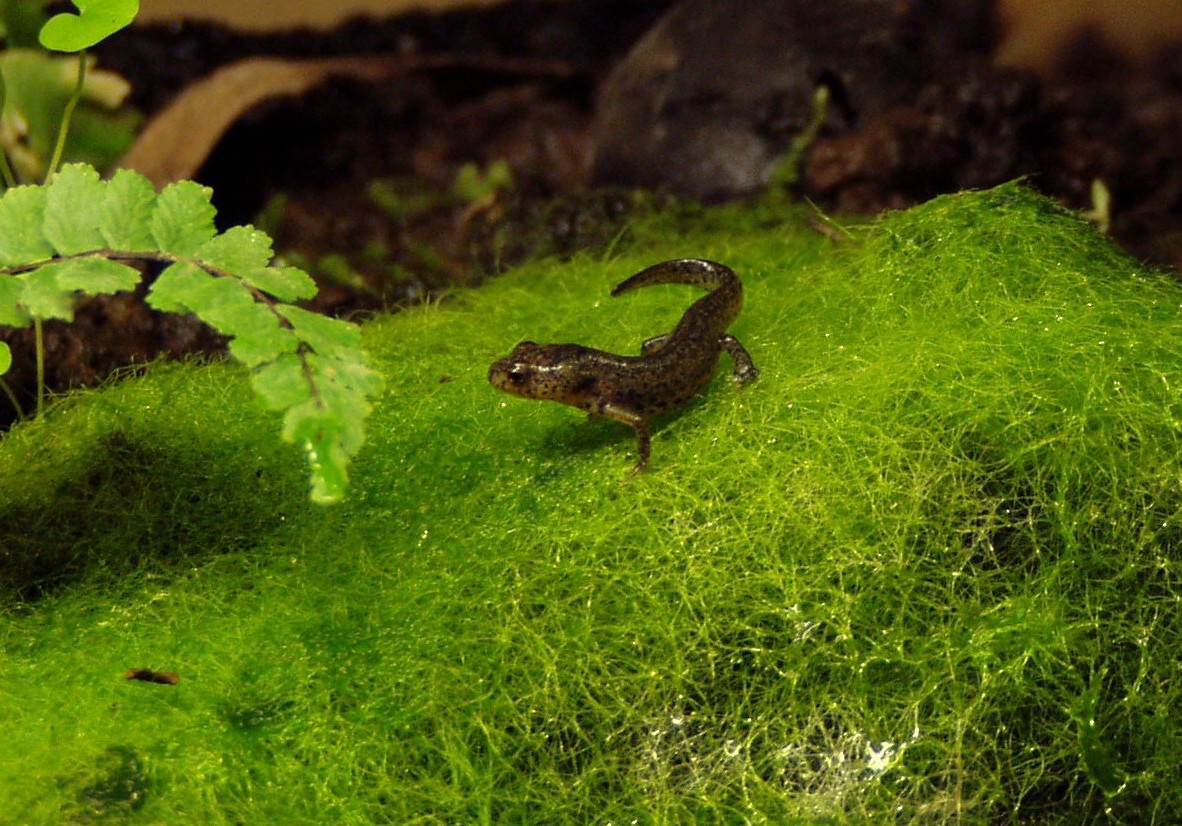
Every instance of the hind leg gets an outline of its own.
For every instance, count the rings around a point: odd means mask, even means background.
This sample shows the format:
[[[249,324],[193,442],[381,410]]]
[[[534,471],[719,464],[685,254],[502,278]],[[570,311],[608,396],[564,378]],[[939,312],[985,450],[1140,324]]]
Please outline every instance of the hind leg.
[[[734,363],[734,377],[742,383],[748,383],[758,378],[759,370],[755,366],[749,354],[739,341],[732,335],[728,333],[720,337],[721,346],[728,352]]]

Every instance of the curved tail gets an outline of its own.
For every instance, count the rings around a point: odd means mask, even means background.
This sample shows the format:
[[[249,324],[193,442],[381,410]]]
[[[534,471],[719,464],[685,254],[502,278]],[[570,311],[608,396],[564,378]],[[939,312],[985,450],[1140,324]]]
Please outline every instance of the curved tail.
[[[702,337],[708,332],[716,336],[722,334],[738,315],[743,303],[743,286],[734,271],[723,264],[703,259],[677,259],[656,264],[637,273],[616,286],[610,295],[615,296],[649,285],[665,283],[681,283],[695,286],[711,291],[688,308],[671,336],[692,335]]]
[[[682,283],[713,291],[726,287],[731,287],[741,293],[741,284],[736,274],[729,267],[713,261],[689,258],[666,261],[649,267],[633,275],[616,286],[611,293],[613,297],[648,285],[667,283]]]

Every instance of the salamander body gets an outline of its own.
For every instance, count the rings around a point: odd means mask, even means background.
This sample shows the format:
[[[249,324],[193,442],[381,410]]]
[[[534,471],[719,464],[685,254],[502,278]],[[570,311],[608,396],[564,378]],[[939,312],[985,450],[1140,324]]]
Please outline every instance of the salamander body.
[[[734,377],[744,384],[758,378],[758,370],[739,341],[725,331],[739,314],[743,300],[742,283],[728,266],[702,259],[679,259],[656,264],[628,278],[612,290],[613,297],[652,284],[685,283],[710,291],[689,307],[672,332],[646,340],[637,356],[618,355],[575,344],[539,344],[529,341],[520,342],[508,356],[491,364],[488,381],[496,388],[524,398],[557,401],[632,426],[637,436],[639,459],[632,472],[645,471],[651,455],[651,419],[687,401],[703,387],[713,375],[720,353],[726,349],[734,363]]]

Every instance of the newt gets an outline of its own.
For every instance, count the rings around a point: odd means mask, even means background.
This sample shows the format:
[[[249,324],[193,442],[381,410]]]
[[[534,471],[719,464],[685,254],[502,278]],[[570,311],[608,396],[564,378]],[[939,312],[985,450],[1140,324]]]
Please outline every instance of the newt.
[[[677,259],[653,265],[624,280],[610,292],[613,297],[646,286],[667,283],[689,284],[710,291],[688,308],[673,331],[642,342],[640,356],[618,355],[576,344],[540,344],[530,341],[521,341],[508,356],[491,364],[488,381],[498,389],[523,398],[554,401],[588,411],[592,416],[612,419],[632,427],[636,434],[639,458],[631,473],[646,471],[651,455],[650,420],[692,398],[712,378],[720,353],[725,349],[734,363],[734,377],[744,385],[760,375],[745,347],[726,330],[737,317],[743,304],[743,287],[737,275],[726,265],[702,259]]]

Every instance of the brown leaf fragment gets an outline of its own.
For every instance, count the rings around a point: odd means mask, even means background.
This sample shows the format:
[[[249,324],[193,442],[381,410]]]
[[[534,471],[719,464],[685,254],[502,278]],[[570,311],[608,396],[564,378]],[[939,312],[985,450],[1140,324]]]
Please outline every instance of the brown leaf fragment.
[[[159,671],[159,672],[144,668],[131,668],[124,675],[126,679],[169,685],[177,685],[179,681],[179,676],[176,672]]]

